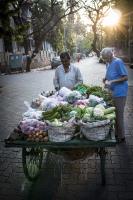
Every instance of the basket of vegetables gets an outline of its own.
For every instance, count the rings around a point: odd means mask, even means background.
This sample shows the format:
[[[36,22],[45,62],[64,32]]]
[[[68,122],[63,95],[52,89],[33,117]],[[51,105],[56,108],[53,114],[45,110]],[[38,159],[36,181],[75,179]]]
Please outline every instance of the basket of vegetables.
[[[71,140],[74,136],[76,128],[72,123],[69,123],[65,122],[67,123],[60,122],[56,122],[56,119],[55,121],[51,123],[51,122],[49,123],[48,121],[48,135],[49,141],[54,142],[65,142]]]
[[[85,138],[89,140],[96,141],[105,140],[109,133],[110,127],[110,120],[108,119],[106,120],[98,121],[83,123],[85,122],[81,122],[80,128],[81,126],[81,132]]]

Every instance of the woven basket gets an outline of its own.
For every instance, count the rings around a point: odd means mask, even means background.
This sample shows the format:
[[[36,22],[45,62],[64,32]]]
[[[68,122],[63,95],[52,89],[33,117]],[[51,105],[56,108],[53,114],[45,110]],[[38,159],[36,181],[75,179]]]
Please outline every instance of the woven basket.
[[[71,140],[73,138],[75,131],[75,127],[73,126],[68,126],[70,127],[66,126],[49,126],[48,129],[48,133],[49,141],[54,142],[65,142]]]
[[[85,138],[89,140],[96,141],[105,140],[109,133],[110,127],[110,122],[109,120],[105,120],[103,121],[102,121],[98,123],[99,122],[87,123],[82,123],[81,126],[81,132],[85,137]]]

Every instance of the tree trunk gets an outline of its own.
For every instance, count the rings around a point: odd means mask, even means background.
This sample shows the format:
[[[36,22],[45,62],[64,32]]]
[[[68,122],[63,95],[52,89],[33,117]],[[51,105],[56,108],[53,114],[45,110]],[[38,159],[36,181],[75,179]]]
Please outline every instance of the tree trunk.
[[[97,54],[97,57],[100,57],[100,50],[97,49],[97,36],[96,29],[97,31],[96,26],[96,24],[94,24],[92,28],[93,29],[94,37],[93,41],[92,46],[93,51]]]
[[[25,38],[24,41],[24,45],[25,53],[27,57],[25,58],[27,58],[26,61],[26,72],[30,72],[30,68],[31,60],[30,58],[29,51],[30,50],[27,38]]]
[[[31,56],[29,55],[27,55],[27,59],[26,68],[26,72],[30,72],[31,66],[30,68],[31,63],[32,59],[31,61]]]
[[[29,42],[26,38],[24,41],[24,45],[25,53],[27,56],[27,57],[26,72],[30,72],[31,68],[32,59],[34,58],[39,51],[40,50],[42,49],[42,40],[41,39],[39,40],[35,40],[35,49],[31,54],[30,56],[29,53],[30,49],[31,51],[30,47]],[[44,36],[43,37],[44,39]]]

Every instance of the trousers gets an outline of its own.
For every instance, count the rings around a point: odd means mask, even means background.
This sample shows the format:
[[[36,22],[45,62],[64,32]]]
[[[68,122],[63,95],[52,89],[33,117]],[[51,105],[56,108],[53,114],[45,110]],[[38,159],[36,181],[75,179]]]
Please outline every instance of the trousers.
[[[126,96],[122,97],[113,97],[114,103],[116,110],[116,118],[115,129],[115,133],[116,137],[120,138],[120,139],[125,137],[125,133],[124,120],[124,110],[126,102]]]

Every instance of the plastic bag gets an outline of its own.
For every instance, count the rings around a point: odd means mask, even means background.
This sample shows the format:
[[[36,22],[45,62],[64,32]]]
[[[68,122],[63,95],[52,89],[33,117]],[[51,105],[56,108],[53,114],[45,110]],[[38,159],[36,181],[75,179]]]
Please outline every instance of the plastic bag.
[[[63,87],[58,91],[60,92],[58,92],[60,96],[64,97],[64,98],[71,94],[73,92],[71,90],[65,87]]]
[[[94,107],[98,104],[103,104],[101,105],[106,106],[106,103],[103,99],[103,98],[98,97],[94,95],[90,95],[89,98],[89,106],[93,106]]]
[[[28,109],[24,114],[23,112],[23,116],[22,114],[23,118],[36,119],[41,119],[42,117],[42,111],[40,111],[33,109],[27,101],[24,101],[24,103],[27,107]]]
[[[19,123],[19,127],[21,128],[22,133],[27,134],[29,134],[33,132],[45,131],[46,129],[46,124],[43,122],[36,119],[24,119]]]
[[[46,111],[51,109],[59,105],[59,103],[58,99],[53,98],[49,98],[45,97],[45,98],[42,102],[40,106],[41,110]]]

